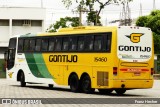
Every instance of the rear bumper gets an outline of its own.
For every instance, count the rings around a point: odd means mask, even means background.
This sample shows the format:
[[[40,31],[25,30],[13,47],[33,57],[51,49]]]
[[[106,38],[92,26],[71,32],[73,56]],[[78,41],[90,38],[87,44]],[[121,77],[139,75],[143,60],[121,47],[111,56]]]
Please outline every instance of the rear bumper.
[[[155,80],[149,79],[147,80],[113,80],[111,84],[111,88],[119,88],[134,89],[139,89],[148,88],[152,88],[153,84],[153,81]]]

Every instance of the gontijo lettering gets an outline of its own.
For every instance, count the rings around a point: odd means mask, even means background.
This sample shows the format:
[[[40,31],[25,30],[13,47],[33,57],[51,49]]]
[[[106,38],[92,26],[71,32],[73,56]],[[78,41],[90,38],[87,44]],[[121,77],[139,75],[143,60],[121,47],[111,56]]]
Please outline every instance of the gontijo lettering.
[[[49,58],[49,62],[77,62],[78,60],[78,56],[76,55],[50,55]]]
[[[135,51],[138,52],[136,51],[143,52],[151,52],[151,47],[147,47],[137,46],[127,46],[121,45],[117,48],[119,48],[119,51]]]

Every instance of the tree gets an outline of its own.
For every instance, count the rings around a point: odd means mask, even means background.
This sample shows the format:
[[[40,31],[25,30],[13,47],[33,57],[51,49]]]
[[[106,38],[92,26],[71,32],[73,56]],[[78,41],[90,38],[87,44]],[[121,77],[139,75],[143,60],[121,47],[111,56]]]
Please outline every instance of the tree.
[[[90,22],[94,23],[95,26],[98,22],[99,25],[101,25],[100,18],[101,18],[100,15],[101,11],[108,5],[113,4],[121,4],[123,3],[133,1],[131,0],[107,0],[104,2],[103,2],[100,0],[76,0],[77,1],[75,2],[79,4],[78,7],[81,5],[82,6],[86,8],[87,8],[88,15],[87,16],[87,21]],[[67,9],[68,8],[73,4],[71,3],[74,1],[76,1],[74,0],[63,0],[62,1]],[[99,9],[97,10],[94,9],[94,5],[97,3],[99,5]]]
[[[75,27],[79,25],[79,18],[77,17],[67,17],[63,18],[59,18],[61,19],[58,21],[57,20],[55,24],[51,24],[47,30],[47,32],[56,32],[59,28],[63,28],[70,27],[70,26]]]
[[[154,42],[154,46],[155,52],[156,54],[160,54],[160,10],[155,10],[151,12],[150,15],[139,17],[137,21],[136,22],[137,27],[138,26],[147,27],[151,28],[151,29],[153,32]]]
[[[88,23],[94,23],[94,25],[101,25],[100,18],[101,18],[100,15],[101,11],[105,8],[105,6],[112,4],[118,4],[133,1],[131,0],[107,0],[104,2],[103,2],[99,0],[76,0],[77,5],[78,3],[77,10],[75,11],[80,12],[78,11],[88,12],[87,19]],[[47,32],[55,32],[60,28],[70,27],[66,24],[69,23],[70,23],[70,26],[75,27],[79,25],[79,20],[81,20],[77,17],[67,17],[63,18],[59,18],[61,19],[54,24],[51,24],[47,30]],[[61,1],[65,4],[66,8],[69,8],[75,0],[63,0]],[[94,9],[94,7],[97,2],[99,6],[99,9],[97,10]]]

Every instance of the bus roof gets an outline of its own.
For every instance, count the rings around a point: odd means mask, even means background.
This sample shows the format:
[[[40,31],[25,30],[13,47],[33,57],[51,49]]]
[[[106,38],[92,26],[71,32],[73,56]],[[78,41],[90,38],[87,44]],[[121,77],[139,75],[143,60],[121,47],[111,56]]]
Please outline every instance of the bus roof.
[[[58,30],[58,32],[48,33],[41,33],[36,36],[42,36],[46,35],[47,36],[56,35],[71,34],[76,34],[74,33],[78,34],[89,33],[103,32],[110,31],[110,32],[117,29],[117,27],[115,26],[110,27],[102,26],[81,26],[77,27],[65,28],[60,28],[62,29]]]
[[[20,35],[16,37],[26,37],[41,36],[47,36],[62,35],[77,34],[92,33],[107,32],[111,32],[117,30],[118,28],[125,27],[131,27],[131,28],[134,26],[80,26],[78,27],[64,28],[59,29],[58,32],[51,32],[53,33],[48,32],[33,34],[29,33],[24,35]],[[143,27],[138,27],[141,28]]]

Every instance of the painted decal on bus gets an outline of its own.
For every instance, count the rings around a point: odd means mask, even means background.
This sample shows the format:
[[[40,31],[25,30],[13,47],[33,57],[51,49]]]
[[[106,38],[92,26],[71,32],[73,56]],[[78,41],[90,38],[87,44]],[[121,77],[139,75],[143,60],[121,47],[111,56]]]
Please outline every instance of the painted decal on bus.
[[[146,52],[151,52],[151,47],[147,47],[137,46],[128,46],[120,45],[118,49],[120,50],[118,51],[133,51]]]
[[[50,55],[49,58],[49,62],[77,62],[78,60],[78,56],[76,55],[69,55],[71,56],[67,55]]]
[[[134,43],[136,43],[140,42],[140,38],[143,34],[144,36],[144,33],[133,33],[129,35],[126,35],[126,37],[130,38],[130,41]]]
[[[117,41],[118,39],[117,44],[117,51],[118,49],[117,54],[118,58],[124,61],[130,62],[134,62],[134,61],[138,62],[142,62],[147,61],[151,58],[153,49],[152,48],[152,33],[150,29],[141,27],[137,28],[133,28],[135,29],[128,27],[120,27],[118,30],[117,35],[118,33],[117,37],[118,35]]]

